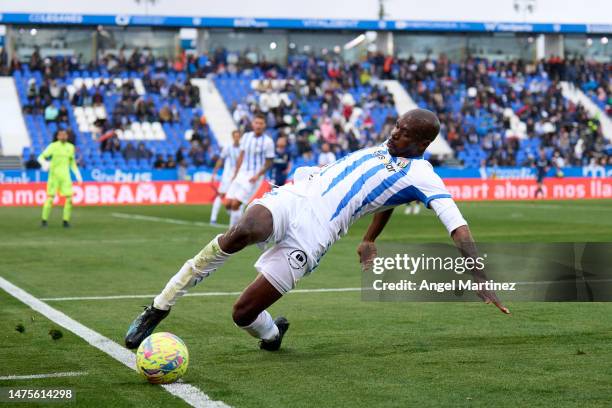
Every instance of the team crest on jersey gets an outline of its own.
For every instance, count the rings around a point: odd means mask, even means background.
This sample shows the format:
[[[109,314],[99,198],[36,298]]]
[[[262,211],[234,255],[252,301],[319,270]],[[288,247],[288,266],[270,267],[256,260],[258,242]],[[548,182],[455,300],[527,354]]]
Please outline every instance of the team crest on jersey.
[[[289,263],[292,268],[295,269],[303,269],[307,262],[307,256],[304,251],[300,250],[293,250],[293,251],[289,253],[288,258]]]
[[[397,163],[398,167],[402,168],[406,168],[409,164],[410,163],[410,159],[399,157],[398,156]]]

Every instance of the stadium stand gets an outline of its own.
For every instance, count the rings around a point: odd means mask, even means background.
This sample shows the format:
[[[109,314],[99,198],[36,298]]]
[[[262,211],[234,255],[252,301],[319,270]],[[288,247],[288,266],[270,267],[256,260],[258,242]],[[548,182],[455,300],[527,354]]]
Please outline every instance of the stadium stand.
[[[24,149],[23,156],[37,155],[53,138],[54,133],[61,127],[71,131],[79,152],[79,162],[80,166],[107,169],[117,168],[134,171],[151,169],[158,160],[158,168],[179,165],[200,167],[213,165],[217,142],[207,123],[199,104],[199,93],[196,87],[191,86],[185,72],[159,65],[157,61],[145,57],[137,52],[133,52],[129,59],[108,55],[99,66],[84,67],[61,57],[48,58],[43,61],[35,53],[28,64],[21,64],[12,72],[24,112],[26,124],[32,141],[32,147]],[[159,165],[159,154],[165,161],[165,165]],[[138,66],[138,70],[131,70],[133,66]],[[177,155],[182,157],[180,161],[176,160]],[[184,156],[181,151],[189,151]]]
[[[256,110],[267,114],[269,133],[275,138],[287,136],[295,167],[317,164],[321,145],[327,143],[337,158],[361,147],[381,142],[393,126],[396,114],[392,95],[381,85],[380,78],[399,80],[419,106],[436,111],[442,123],[441,132],[455,151],[455,156],[466,167],[506,165],[530,165],[541,149],[558,164],[585,165],[592,161],[605,162],[609,155],[599,122],[582,108],[563,97],[558,80],[565,79],[579,86],[605,110],[610,110],[609,64],[556,60],[528,63],[518,60],[505,62],[474,58],[452,61],[442,56],[435,60],[394,59],[376,53],[359,63],[348,64],[332,57],[298,55],[290,57],[286,66],[264,62],[255,64],[243,58],[229,64],[225,53],[219,51],[208,57],[184,56],[173,62],[134,50],[130,56],[108,54],[96,65],[79,63],[72,58],[57,57],[42,59],[34,52],[28,64],[13,63],[11,67],[33,145],[23,151],[24,160],[41,151],[59,127],[70,128],[78,148],[80,165],[91,168],[137,170],[181,166],[192,168],[212,166],[219,151],[218,144],[199,105],[199,88],[190,84],[190,78],[213,75],[215,84],[239,128],[248,130],[250,117]],[[448,158],[432,157],[435,164]]]

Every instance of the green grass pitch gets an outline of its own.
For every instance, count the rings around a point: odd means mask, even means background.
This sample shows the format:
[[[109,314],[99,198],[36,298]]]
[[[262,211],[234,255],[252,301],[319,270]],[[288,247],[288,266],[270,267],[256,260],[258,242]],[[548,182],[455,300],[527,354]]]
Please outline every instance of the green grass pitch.
[[[285,314],[292,326],[279,353],[260,352],[256,341],[235,327],[231,320],[232,295],[182,298],[158,330],[175,332],[188,344],[191,360],[185,381],[205,391],[210,397],[236,407],[549,407],[606,407],[612,402],[612,303],[509,303],[513,316],[504,316],[492,306],[476,303],[390,303],[362,302],[360,292],[291,293],[271,308],[272,315]],[[54,209],[48,230],[39,229],[40,208],[0,208],[0,276],[39,298],[156,294],[178,267],[221,230],[206,226],[117,218],[117,213],[203,222],[208,221],[210,206],[179,206],[175,207],[120,207],[74,208],[73,229],[61,229],[60,210]],[[25,380],[0,380],[0,387],[73,387],[76,391],[76,406],[126,407],[131,406],[162,407],[187,405],[157,386],[150,385],[129,369],[64,329],[64,337],[53,341],[47,332],[57,326],[0,289],[0,376],[76,371],[88,373],[78,377]],[[612,241],[612,201],[459,203],[477,240],[491,242],[535,242]],[[132,299],[47,301],[50,305],[120,344],[129,323],[151,299]],[[355,250],[370,219],[362,219],[328,253],[317,270],[298,285],[300,289],[359,287],[362,282]],[[400,207],[380,239],[384,241],[421,242],[450,242],[444,228],[428,210],[417,216],[404,216]],[[233,292],[242,290],[256,275],[252,266],[260,251],[249,247],[191,292]],[[19,323],[25,326],[24,334],[14,330]]]

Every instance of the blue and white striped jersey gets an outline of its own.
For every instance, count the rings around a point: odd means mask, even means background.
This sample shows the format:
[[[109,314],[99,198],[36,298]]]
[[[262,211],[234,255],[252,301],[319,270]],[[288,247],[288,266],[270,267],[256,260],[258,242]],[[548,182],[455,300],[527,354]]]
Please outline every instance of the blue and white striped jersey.
[[[442,180],[434,171],[430,163],[423,159],[409,159],[391,156],[385,143],[377,146],[356,151],[316,171],[305,179],[296,181],[289,189],[308,200],[321,224],[334,241],[347,232],[350,225],[362,216],[417,200],[423,202],[428,208],[431,201],[438,198],[451,198]]]
[[[224,175],[228,174],[232,177],[235,170],[236,164],[240,151],[240,147],[230,144],[223,147],[221,153],[220,158],[224,160],[223,171]]]
[[[275,147],[272,138],[266,134],[256,136],[254,132],[249,132],[244,134],[240,143],[240,150],[244,151],[244,156],[240,171],[252,175],[261,170],[265,163],[266,159],[273,159],[275,156]]]

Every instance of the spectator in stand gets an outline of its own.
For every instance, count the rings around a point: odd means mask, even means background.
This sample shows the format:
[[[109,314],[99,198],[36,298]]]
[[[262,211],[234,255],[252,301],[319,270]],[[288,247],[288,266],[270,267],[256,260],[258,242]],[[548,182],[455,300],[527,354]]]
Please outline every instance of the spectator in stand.
[[[108,133],[109,137],[102,139],[101,148],[102,152],[110,152],[114,156],[117,154],[121,154],[122,149],[121,148],[121,143],[117,136],[113,131]]]
[[[194,166],[203,166],[205,163],[205,154],[204,150],[199,142],[193,141],[191,144],[191,148],[188,154],[189,158]]]
[[[152,156],[152,152],[146,148],[145,144],[142,141],[138,143],[138,145],[136,153],[136,158],[139,160],[150,160]]]
[[[178,148],[176,153],[175,156],[176,163],[180,166],[182,163],[186,163],[186,159],[190,156],[187,150],[184,146],[182,146]]]
[[[163,123],[167,123],[175,121],[174,120],[173,116],[172,111],[168,105],[165,105],[160,109],[158,117],[159,122]]]
[[[128,161],[131,160],[137,160],[137,150],[133,143],[132,142],[128,142],[124,148],[122,152],[122,154],[124,158],[124,160]]]
[[[321,146],[321,153],[319,154],[318,161],[318,165],[320,166],[324,166],[329,164],[335,161],[336,159],[335,154],[332,152],[328,143],[323,143]]]
[[[37,170],[41,168],[41,165],[34,154],[30,154],[29,158],[24,164],[25,168],[29,170]]]
[[[51,102],[49,100],[49,102],[45,108],[44,113],[44,118],[46,123],[49,124],[47,123],[57,122],[59,111],[55,105]]]
[[[272,174],[272,178],[274,181],[274,185],[281,186],[285,184],[288,175],[291,171],[291,155],[287,148],[287,137],[279,137],[276,142],[275,155],[271,170]]]
[[[156,159],[153,165],[154,168],[157,169],[163,169],[167,167],[162,154],[157,154]]]
[[[62,105],[59,110],[57,118],[57,122],[67,124],[69,123],[69,114],[67,109],[66,106]]]
[[[169,169],[176,169],[177,167],[177,165],[172,155],[168,155],[166,164],[166,168]]]

